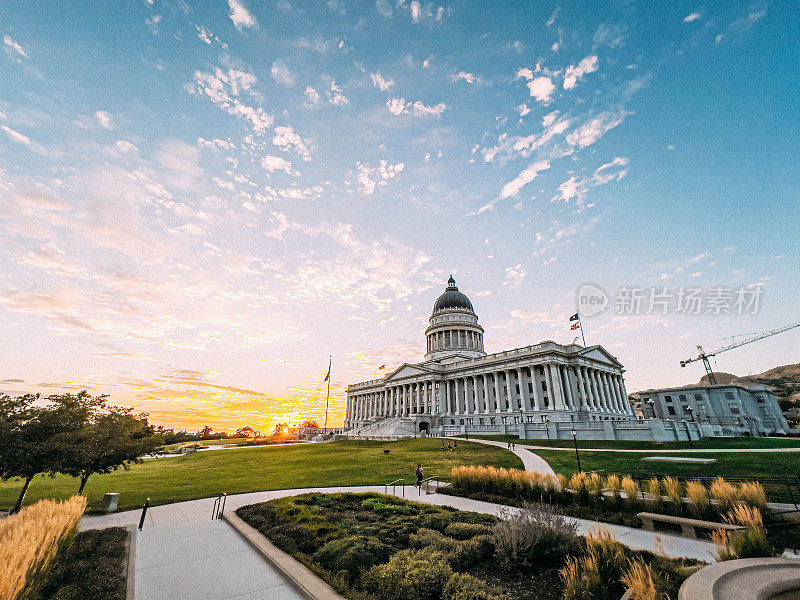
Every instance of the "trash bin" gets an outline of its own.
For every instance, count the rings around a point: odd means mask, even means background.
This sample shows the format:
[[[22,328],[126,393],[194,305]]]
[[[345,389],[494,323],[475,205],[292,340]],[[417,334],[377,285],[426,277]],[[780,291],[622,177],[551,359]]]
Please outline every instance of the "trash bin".
[[[119,493],[106,493],[100,503],[99,507],[101,511],[106,512],[112,512],[116,510],[118,503]]]

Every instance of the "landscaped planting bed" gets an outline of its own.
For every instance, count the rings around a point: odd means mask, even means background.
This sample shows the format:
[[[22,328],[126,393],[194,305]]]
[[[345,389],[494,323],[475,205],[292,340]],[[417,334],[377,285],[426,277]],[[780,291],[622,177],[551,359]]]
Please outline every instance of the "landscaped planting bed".
[[[371,493],[313,494],[278,499],[237,509],[237,514],[278,546],[317,573],[341,594],[353,600],[496,600],[512,598],[519,600],[618,600],[627,586],[621,582],[624,577],[637,576],[652,579],[667,598],[676,598],[678,588],[696,562],[678,561],[630,549],[607,537],[588,539],[575,535],[575,524],[541,504],[528,504],[521,510],[505,513],[502,518],[411,502],[391,496]],[[644,576],[633,568],[640,564],[648,565]]]
[[[38,600],[125,600],[127,589],[126,567],[129,530],[121,526],[97,530],[89,530],[76,534],[70,547],[55,564],[42,588]]]
[[[642,481],[642,488],[632,478],[613,474],[603,477],[595,473],[575,473],[569,479],[562,475],[553,476],[520,470],[477,466],[459,466],[452,469],[452,485],[440,488],[440,493],[513,506],[518,506],[530,501],[545,502],[562,515],[634,527],[643,526],[636,513],[645,511],[718,523],[726,522],[746,527],[749,536],[760,541],[728,558],[749,558],[781,554],[787,548],[800,548],[800,524],[778,522],[768,507],[764,488],[756,482],[729,483],[722,478],[715,479],[708,487],[700,481],[681,481],[674,477],[656,478]],[[764,529],[762,517],[775,524]],[[740,512],[739,508],[753,509],[751,513]],[[729,552],[730,548],[723,547],[722,554]],[[674,528],[678,533],[681,527],[675,524]]]

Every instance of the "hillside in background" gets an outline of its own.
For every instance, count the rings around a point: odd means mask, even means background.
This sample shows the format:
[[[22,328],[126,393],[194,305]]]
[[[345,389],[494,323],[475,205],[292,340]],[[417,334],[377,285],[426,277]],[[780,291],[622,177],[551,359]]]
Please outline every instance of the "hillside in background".
[[[770,386],[774,391],[784,415],[793,427],[800,427],[800,363],[776,367],[759,374],[740,377],[729,373],[719,372],[714,373],[717,382],[721,384],[733,383],[742,385],[759,384]],[[708,385],[708,376],[704,375],[699,384]]]
[[[800,363],[776,367],[760,374],[744,376],[737,376],[729,373],[719,372],[714,373],[718,383],[732,383],[745,385],[750,384],[759,384],[771,386],[779,400],[783,400],[796,405],[800,405]],[[708,385],[708,375],[701,377],[700,384]]]

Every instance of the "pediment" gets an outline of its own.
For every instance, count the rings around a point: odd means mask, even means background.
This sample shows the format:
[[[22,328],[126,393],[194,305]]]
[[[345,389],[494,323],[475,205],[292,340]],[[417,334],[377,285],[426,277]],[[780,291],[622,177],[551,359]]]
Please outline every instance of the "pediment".
[[[414,365],[405,363],[398,368],[393,372],[386,376],[386,382],[388,382],[411,377],[416,377],[429,374],[432,371],[419,365]]]
[[[622,364],[612,355],[605,350],[602,346],[595,346],[584,349],[578,355],[584,357],[616,367],[621,368]]]

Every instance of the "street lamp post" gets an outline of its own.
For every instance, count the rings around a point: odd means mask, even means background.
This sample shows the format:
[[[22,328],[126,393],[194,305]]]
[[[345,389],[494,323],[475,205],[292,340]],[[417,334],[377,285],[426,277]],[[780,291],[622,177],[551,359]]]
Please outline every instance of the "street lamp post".
[[[578,448],[577,441],[577,433],[575,429],[572,429],[571,432],[573,439],[576,457],[578,472],[582,472],[580,461]]]
[[[542,419],[543,423],[545,423],[546,427],[547,439],[548,446],[552,446],[551,445],[549,430],[549,417],[546,415],[542,415]]]

